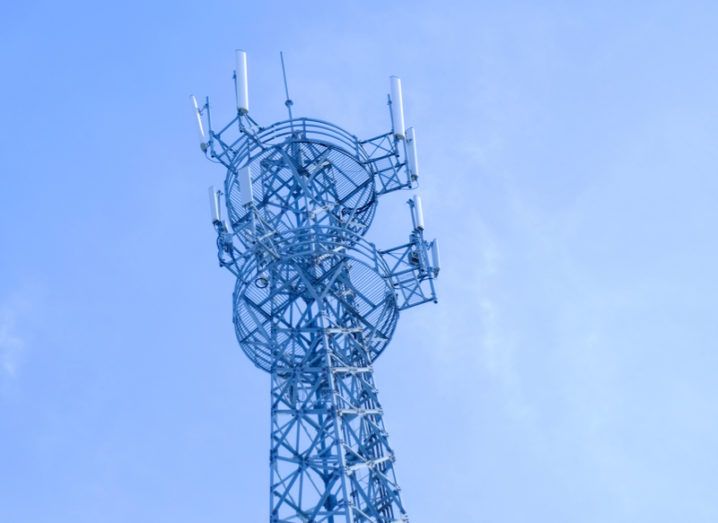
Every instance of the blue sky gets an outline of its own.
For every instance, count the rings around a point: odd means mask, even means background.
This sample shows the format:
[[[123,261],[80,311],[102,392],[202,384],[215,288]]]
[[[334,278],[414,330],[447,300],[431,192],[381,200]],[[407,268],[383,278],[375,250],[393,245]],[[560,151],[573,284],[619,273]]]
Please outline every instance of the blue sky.
[[[0,45],[2,116],[0,144],[0,521],[11,523],[266,521],[268,511],[269,379],[246,360],[235,342],[231,321],[231,276],[217,267],[205,188],[224,174],[200,155],[187,95],[211,95],[217,120],[231,115],[233,48],[249,51],[252,114],[266,124],[284,116],[278,51],[285,50],[296,114],[326,118],[362,136],[377,134],[388,127],[385,99],[390,73],[403,77],[408,122],[417,128],[428,234],[442,240],[440,302],[403,313],[394,341],[375,367],[403,496],[413,522],[559,523],[718,522],[718,384],[716,300],[718,160],[718,9],[713,2],[364,2],[44,3],[5,5]],[[384,248],[404,241],[410,224],[403,193],[383,200],[369,238]]]

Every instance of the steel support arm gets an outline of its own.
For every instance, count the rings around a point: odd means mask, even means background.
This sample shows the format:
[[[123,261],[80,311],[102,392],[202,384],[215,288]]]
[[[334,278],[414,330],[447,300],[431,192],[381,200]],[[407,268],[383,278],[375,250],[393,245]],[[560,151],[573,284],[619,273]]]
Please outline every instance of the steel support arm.
[[[438,267],[433,267],[430,255],[433,242],[428,242],[423,239],[423,234],[420,230],[416,230],[411,234],[409,243],[379,252],[390,269],[390,278],[397,295],[397,304],[400,310],[407,309],[430,301],[437,302],[434,285],[434,279],[438,273]]]

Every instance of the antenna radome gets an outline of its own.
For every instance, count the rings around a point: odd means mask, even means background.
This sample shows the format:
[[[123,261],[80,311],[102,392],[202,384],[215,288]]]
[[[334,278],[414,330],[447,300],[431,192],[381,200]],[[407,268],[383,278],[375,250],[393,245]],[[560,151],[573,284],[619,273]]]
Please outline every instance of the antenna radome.
[[[417,149],[415,131],[413,127],[407,128],[407,165],[411,181],[417,181],[419,174]]]
[[[245,206],[253,202],[252,178],[250,166],[248,165],[239,170],[239,179],[238,179],[240,191],[240,197],[241,205]]]
[[[200,141],[200,147],[204,152],[207,148],[206,137],[202,120],[201,111],[198,104],[196,97],[193,95],[190,96],[192,102],[195,115],[198,127],[198,133]]]
[[[431,244],[431,248],[432,264],[435,276],[438,275],[440,268],[440,255],[439,251],[438,240],[435,238]]]
[[[236,50],[236,78],[237,100],[237,109],[241,114],[245,114],[249,112],[248,85],[247,62],[247,53],[243,50]]]
[[[208,189],[209,195],[210,208],[212,221],[213,224],[221,223],[221,209],[219,199],[220,195],[220,191],[215,191],[214,186],[210,186]]]
[[[420,195],[414,195],[410,203],[411,208],[412,212],[413,224],[416,230],[423,231],[425,227],[424,226],[424,220],[422,203]]]
[[[391,89],[390,94],[392,120],[394,134],[397,139],[405,139],[405,126],[403,102],[401,82],[400,78],[396,76],[390,76],[390,85]]]

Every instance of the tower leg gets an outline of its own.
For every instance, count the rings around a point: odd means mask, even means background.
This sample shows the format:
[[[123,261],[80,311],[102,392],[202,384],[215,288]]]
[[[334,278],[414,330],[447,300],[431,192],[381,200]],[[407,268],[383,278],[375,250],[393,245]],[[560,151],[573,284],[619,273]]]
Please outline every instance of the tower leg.
[[[408,521],[401,500],[393,468],[394,456],[389,445],[370,365],[360,329],[326,328],[317,336],[315,348],[301,365],[274,368],[272,374],[271,497],[271,522],[334,523],[384,523]]]

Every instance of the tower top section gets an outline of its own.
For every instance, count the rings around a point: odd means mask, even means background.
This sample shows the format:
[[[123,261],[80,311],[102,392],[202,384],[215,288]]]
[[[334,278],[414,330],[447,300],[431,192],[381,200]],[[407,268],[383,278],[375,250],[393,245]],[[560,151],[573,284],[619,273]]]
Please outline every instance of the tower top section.
[[[408,244],[382,251],[362,238],[372,224],[380,197],[394,191],[418,187],[418,161],[414,128],[406,128],[401,81],[396,75],[389,78],[388,110],[390,130],[365,140],[330,122],[306,117],[294,117],[286,79],[285,56],[281,55],[288,119],[265,126],[257,123],[250,111],[247,53],[237,50],[235,71],[236,111],[229,123],[218,129],[214,127],[208,98],[201,105],[191,97],[202,151],[212,161],[223,165],[227,172],[222,191],[210,190],[213,223],[217,231],[220,263],[238,277],[234,295],[234,321],[239,343],[256,366],[268,371],[275,367],[297,368],[319,348],[320,333],[352,333],[352,338],[359,340],[369,362],[379,356],[391,338],[401,310],[435,299],[433,280],[438,273],[438,248],[436,242],[425,242],[421,200],[414,196],[410,201],[412,228]]]
[[[266,126],[258,124],[251,115],[250,110],[247,52],[236,50],[236,69],[233,75],[236,97],[236,114],[230,122],[218,130],[213,127],[210,103],[208,97],[201,105],[193,95],[192,102],[198,129],[200,147],[210,160],[220,163],[228,169],[224,192],[230,228],[240,233],[240,237],[248,248],[256,241],[257,235],[278,234],[303,226],[320,225],[350,232],[349,238],[364,234],[373,221],[379,196],[396,190],[416,188],[418,179],[418,163],[414,128],[406,128],[401,80],[396,76],[390,76],[388,102],[391,130],[364,140],[330,122],[306,117],[294,118],[292,110],[293,102],[289,96],[284,56],[280,54],[289,119]]]

